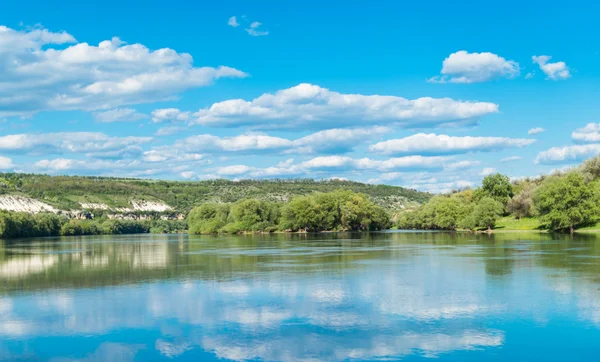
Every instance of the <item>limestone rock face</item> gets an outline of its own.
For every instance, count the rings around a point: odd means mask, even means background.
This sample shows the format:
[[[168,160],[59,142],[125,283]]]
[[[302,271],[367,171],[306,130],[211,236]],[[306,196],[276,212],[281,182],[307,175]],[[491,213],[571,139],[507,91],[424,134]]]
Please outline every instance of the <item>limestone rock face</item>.
[[[0,210],[34,213],[47,212],[57,213],[59,211],[53,207],[40,201],[30,198],[22,196],[14,195],[0,195]]]

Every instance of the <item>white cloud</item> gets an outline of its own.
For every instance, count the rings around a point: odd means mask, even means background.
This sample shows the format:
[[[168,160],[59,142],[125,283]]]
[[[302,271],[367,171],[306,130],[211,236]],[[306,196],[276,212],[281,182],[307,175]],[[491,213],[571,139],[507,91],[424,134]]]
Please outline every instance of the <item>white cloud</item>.
[[[539,127],[535,127],[528,130],[528,135],[535,135],[547,131],[543,128]]]
[[[191,171],[185,171],[180,173],[180,176],[186,179],[192,179],[196,178],[197,174],[195,172]]]
[[[600,123],[588,123],[585,127],[577,129],[572,133],[572,138],[574,142],[579,143],[595,143],[600,142]]]
[[[317,132],[298,139],[293,142],[294,149],[288,152],[305,153],[342,153],[350,151],[363,142],[383,135],[392,132],[391,128],[383,127],[373,127],[371,128],[341,129],[333,129]]]
[[[543,55],[539,56],[532,56],[533,63],[538,64],[540,68],[546,75],[547,79],[556,80],[563,80],[568,78],[571,76],[570,71],[565,62],[561,62],[549,63],[551,56]]]
[[[441,76],[431,78],[428,82],[439,83],[474,83],[483,82],[499,78],[512,78],[519,75],[520,71],[518,63],[504,58],[490,52],[474,53],[469,53],[465,50],[450,54],[443,62],[443,66],[441,72]]]
[[[143,114],[139,113],[134,109],[128,108],[119,108],[111,110],[102,112],[95,112],[94,114],[95,120],[102,123],[123,122],[132,122],[137,121],[141,119],[147,118],[147,116]]]
[[[407,186],[409,188],[416,189],[420,191],[432,193],[438,193],[442,194],[452,192],[450,191],[456,190],[473,187],[473,182],[462,180],[447,182],[442,182],[424,183]]]
[[[12,159],[6,157],[0,156],[0,169],[6,170],[14,167],[12,160]]]
[[[342,156],[320,156],[301,163],[300,166],[309,169],[332,169],[339,168],[343,169],[347,168],[358,169],[395,170],[396,169],[418,169],[441,168],[445,162],[450,158],[436,156],[432,157],[416,156],[411,156],[392,158],[385,160],[375,160],[367,158],[356,159]]]
[[[91,169],[91,170],[106,169],[114,169],[115,167],[122,168],[130,164],[129,162],[116,162],[104,160],[96,160],[92,161],[88,160],[82,160],[72,159],[58,158],[53,160],[46,159],[35,162],[34,167],[38,169],[45,170],[53,172],[60,171],[75,170],[79,171]]]
[[[420,133],[408,137],[380,142],[369,147],[369,151],[387,154],[415,154],[419,153],[436,154],[451,154],[481,151],[493,151],[508,148],[529,146],[536,141],[532,139],[526,139],[498,137],[473,137],[469,136],[459,137],[442,135]]]
[[[161,147],[155,149],[144,152],[142,156],[142,160],[146,162],[153,163],[170,161],[171,162],[205,161],[205,155],[197,153],[187,153],[167,147]]]
[[[546,151],[540,152],[535,159],[535,164],[554,164],[578,162],[588,158],[596,156],[600,151],[600,144],[590,144],[586,145],[580,145],[561,147],[553,147]]]
[[[229,165],[231,166],[226,166],[218,168],[217,173],[220,175],[229,176],[233,176],[242,175],[247,173],[255,169],[245,165]]]
[[[237,20],[236,16],[231,16],[228,21],[228,25],[232,27],[238,27],[240,25],[237,21]]]
[[[251,23],[249,27],[244,30],[250,35],[253,36],[264,36],[269,34],[269,32],[267,31],[259,30],[260,26],[261,28],[262,23],[256,21]]]
[[[216,169],[216,173],[220,175],[230,176],[261,177],[272,177],[319,173],[320,172],[368,170],[386,172],[397,170],[436,169],[441,169],[450,158],[448,157],[435,157],[411,156],[378,160],[363,158],[358,159],[344,156],[320,156],[298,163],[294,164],[292,159],[279,164],[275,167],[262,168],[243,165],[235,165],[220,167]]]
[[[511,157],[506,157],[500,160],[500,162],[504,163],[511,162],[519,160],[523,159],[522,158],[521,156],[509,156]]]
[[[386,127],[375,127],[371,128],[343,129],[334,129],[317,132],[294,140],[271,136],[260,133],[251,133],[230,137],[223,137],[207,134],[193,136],[177,141],[172,147],[188,151],[215,152],[249,152],[264,151],[281,152],[287,154],[299,153],[304,154],[314,153],[329,154],[349,152],[362,142],[392,131]]]
[[[142,44],[126,44],[118,38],[103,41],[96,45],[76,41],[74,37],[65,32],[57,33],[38,28],[20,31],[0,26],[0,78],[2,82],[0,89],[0,116],[29,116],[39,111],[54,110],[95,110],[115,108],[124,105],[167,99],[188,89],[210,85],[217,79],[225,77],[239,78],[248,76],[239,70],[227,67],[194,67],[191,55],[165,48],[152,51]]]
[[[257,21],[250,22],[246,16],[242,16],[240,20],[235,16],[229,17],[228,24],[230,26],[236,28],[244,24],[244,31],[250,35],[255,37],[258,36],[264,36],[269,34],[269,32],[262,29],[262,23]]]
[[[151,112],[151,117],[153,122],[156,123],[170,122],[172,123],[185,122],[189,121],[191,116],[190,112],[183,112],[178,109],[174,108],[166,108],[164,109],[157,109]]]
[[[497,173],[497,169],[490,167],[485,167],[487,168],[483,168],[483,170],[478,174],[481,176],[487,176],[492,174]]]
[[[293,142],[286,139],[260,134],[248,134],[231,137],[222,137],[206,134],[186,138],[177,142],[174,147],[190,151],[206,152],[221,151],[233,152],[248,151],[275,150],[281,150],[292,146]]]
[[[464,161],[460,161],[444,165],[444,171],[455,171],[467,169],[476,166],[480,165],[481,161],[462,160]]]
[[[0,137],[0,150],[8,152],[23,152],[37,154],[60,153],[76,153],[89,154],[99,157],[105,154],[109,157],[112,152],[121,152],[125,150],[132,151],[131,147],[137,147],[152,141],[152,137],[112,137],[105,134],[96,132],[61,132],[59,133],[31,134],[15,134]]]
[[[180,132],[186,129],[186,127],[176,126],[169,126],[167,127],[162,127],[157,130],[155,134],[157,136],[166,136],[175,134]]]
[[[68,174],[83,174],[124,177],[147,177],[159,175],[168,175],[179,174],[189,170],[190,165],[196,165],[200,163],[207,163],[202,159],[194,160],[194,155],[176,154],[165,156],[148,154],[144,155],[144,160],[129,160],[121,159],[117,160],[99,159],[75,159],[67,158],[43,159],[33,163],[32,168],[28,171]]]
[[[410,100],[401,97],[391,96],[351,94],[343,94],[310,84],[304,83],[294,87],[278,91],[273,94],[266,93],[250,101],[234,99],[216,103],[195,113],[192,123],[208,126],[222,127],[251,126],[263,128],[291,128],[300,126],[308,128],[345,127],[355,125],[395,123],[408,127],[430,127],[451,124],[498,112],[498,105],[493,103],[470,101],[458,101],[448,98],[433,98],[427,97]]]

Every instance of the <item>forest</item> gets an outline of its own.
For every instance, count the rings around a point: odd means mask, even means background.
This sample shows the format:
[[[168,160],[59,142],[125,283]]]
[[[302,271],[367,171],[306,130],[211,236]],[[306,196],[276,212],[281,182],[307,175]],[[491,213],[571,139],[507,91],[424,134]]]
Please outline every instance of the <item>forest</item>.
[[[511,182],[508,176],[497,174],[490,175],[484,178],[480,187],[473,189],[458,190],[447,194],[434,196],[427,203],[416,209],[402,213],[397,219],[396,226],[401,229],[478,230],[491,230],[498,226],[499,220],[514,219],[517,225],[522,222],[532,225],[536,225],[534,229],[573,233],[577,229],[596,226],[600,218],[600,155],[586,161],[581,165],[570,170],[536,178],[530,178]]]
[[[233,203],[222,204],[208,203],[198,206],[191,211],[188,217],[188,229],[190,234],[232,233],[263,232],[285,231],[294,232],[347,231],[373,231],[387,229],[392,225],[389,214],[385,209],[373,203],[366,195],[348,190],[341,189],[332,192],[324,193],[317,193],[306,196],[298,196],[285,203],[270,202],[254,199],[246,199]]]

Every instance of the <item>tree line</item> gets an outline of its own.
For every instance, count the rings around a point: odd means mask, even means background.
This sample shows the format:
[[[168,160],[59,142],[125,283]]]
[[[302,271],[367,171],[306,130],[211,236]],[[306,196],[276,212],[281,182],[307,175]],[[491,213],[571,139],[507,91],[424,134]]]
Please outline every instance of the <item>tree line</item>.
[[[188,231],[192,234],[230,233],[263,232],[286,231],[294,232],[347,231],[369,231],[386,229],[392,226],[390,218],[386,210],[372,202],[366,195],[348,190],[341,189],[336,191],[295,197],[286,203],[272,202],[251,198],[241,200],[234,203],[206,203],[192,209],[188,217]]]
[[[12,212],[0,211],[0,238],[40,237],[49,236],[95,235],[112,234],[155,233],[171,233],[184,231],[187,226],[185,221],[173,220],[122,220],[101,218],[90,220],[68,219],[67,217],[50,213],[31,214],[20,212]]]
[[[579,228],[596,224],[600,218],[600,155],[586,161],[580,166],[565,172],[558,172],[552,175],[531,179],[525,179],[511,182],[508,176],[500,174],[490,175],[484,178],[480,187],[456,191],[447,194],[435,196],[416,210],[402,213],[396,220],[397,227],[403,229],[431,229],[450,230],[465,229],[470,230],[483,229],[492,230],[500,217],[511,215],[517,219],[535,217],[539,218],[542,229],[554,231],[565,231],[572,232]]]

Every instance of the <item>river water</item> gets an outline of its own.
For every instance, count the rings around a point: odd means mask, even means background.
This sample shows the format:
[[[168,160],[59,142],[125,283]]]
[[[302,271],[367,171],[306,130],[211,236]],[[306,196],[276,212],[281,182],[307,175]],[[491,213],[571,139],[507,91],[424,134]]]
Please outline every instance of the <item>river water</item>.
[[[53,238],[0,241],[0,361],[310,361],[381,360],[422,361],[435,358],[439,361],[598,361],[600,357],[600,238],[593,235],[564,236],[535,233],[513,233],[486,235],[426,232],[386,232],[366,234],[339,234],[240,236],[151,235]]]

